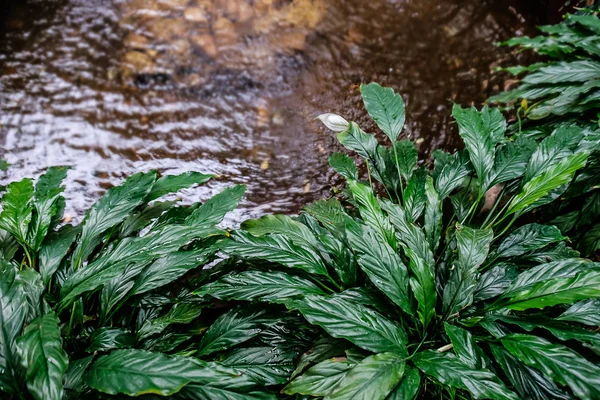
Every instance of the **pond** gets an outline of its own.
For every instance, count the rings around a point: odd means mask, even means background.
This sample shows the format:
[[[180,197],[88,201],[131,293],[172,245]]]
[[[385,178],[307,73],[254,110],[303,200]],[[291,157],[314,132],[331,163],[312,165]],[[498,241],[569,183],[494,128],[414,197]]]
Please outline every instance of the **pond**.
[[[192,170],[219,175],[217,179],[206,187],[184,191],[180,196],[185,202],[203,200],[233,182],[248,184],[248,197],[232,219],[236,221],[270,212],[295,213],[306,202],[327,196],[337,179],[327,167],[328,154],[339,149],[334,137],[313,120],[322,112],[336,112],[368,127],[358,91],[360,82],[377,81],[402,93],[407,105],[407,134],[418,140],[420,152],[427,154],[436,148],[453,149],[460,146],[449,120],[452,101],[479,104],[489,95],[502,89],[505,76],[492,73],[494,67],[515,62],[514,54],[493,44],[516,35],[533,33],[540,16],[524,9],[520,1],[442,0],[40,0],[36,1],[10,1],[0,19],[0,155],[14,165],[2,178],[3,183],[27,176],[37,176],[49,165],[72,165],[67,184],[67,212],[77,219],[104,190],[136,171],[156,169],[167,175]]]

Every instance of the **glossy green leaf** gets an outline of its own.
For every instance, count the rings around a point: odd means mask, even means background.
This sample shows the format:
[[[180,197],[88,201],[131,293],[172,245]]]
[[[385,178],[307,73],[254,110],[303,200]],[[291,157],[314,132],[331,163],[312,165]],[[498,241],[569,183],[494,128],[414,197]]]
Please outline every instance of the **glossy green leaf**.
[[[427,177],[425,188],[427,200],[424,217],[424,226],[427,239],[434,253],[437,249],[442,233],[442,199],[436,191],[434,187],[432,178]]]
[[[33,182],[29,179],[25,179],[9,184],[7,187],[6,192],[2,198],[2,211],[0,214],[0,229],[4,229],[10,233],[23,245],[27,244],[28,232],[28,226],[32,219],[32,214],[33,206],[32,202],[34,193]]]
[[[442,200],[449,196],[456,188],[460,187],[467,176],[471,173],[473,168],[468,155],[466,152],[457,152],[452,155],[450,159],[443,167],[435,179],[435,187],[439,195]]]
[[[122,223],[119,230],[119,237],[122,238],[129,236],[142,230],[158,219],[164,213],[172,208],[177,201],[164,201],[162,202],[155,202],[150,205],[148,205],[141,210],[130,214]]]
[[[207,263],[212,257],[217,249],[213,248],[204,249],[204,248],[185,251],[176,251],[154,261],[144,269],[140,273],[136,278],[133,286],[131,290],[131,295],[140,294],[162,287],[175,281],[188,272]]]
[[[237,185],[225,189],[221,192],[213,196],[186,218],[185,224],[189,226],[193,226],[197,228],[208,228],[220,223],[227,213],[235,209],[238,205],[245,193],[246,187],[245,185]]]
[[[414,170],[417,168],[418,154],[417,148],[413,142],[407,139],[398,141],[393,145],[395,149],[395,153],[392,151],[393,156],[400,173],[403,178],[407,181],[412,175]]]
[[[570,307],[557,318],[557,320],[576,322],[592,326],[600,326],[600,299],[590,299],[581,301],[574,304]]]
[[[5,260],[0,260],[0,375],[0,389],[9,392],[19,392],[18,382],[19,370],[18,357],[16,353],[16,339],[21,333],[28,311],[26,299],[16,268],[11,265]]]
[[[208,284],[196,290],[194,293],[200,296],[210,295],[221,300],[272,301],[279,301],[291,298],[312,294],[324,294],[322,290],[312,282],[303,278],[282,272],[243,271],[243,272],[228,274],[216,281]]]
[[[400,382],[386,398],[386,400],[411,400],[415,398],[419,390],[420,384],[420,374],[418,369],[405,366],[405,371],[402,377]]]
[[[440,353],[436,351],[429,350],[418,353],[414,356],[413,361],[418,368],[426,374],[431,376],[444,385],[469,391],[475,399],[505,399],[516,400],[519,398],[506,387],[504,383],[494,374],[486,369],[473,368],[452,354],[448,353]]]
[[[435,311],[437,296],[434,273],[434,265],[427,265],[425,260],[409,248],[403,249],[410,261],[408,268],[410,272],[409,284],[418,303],[417,308],[417,313],[422,324],[426,328],[435,315]]]
[[[72,256],[72,266],[77,270],[89,255],[99,243],[106,231],[123,221],[140,203],[147,195],[151,189],[156,177],[156,173],[152,171],[147,173],[139,173],[132,176],[127,179],[119,186],[109,189],[98,202],[93,205],[88,211],[82,225],[82,232]]]
[[[345,154],[339,153],[333,153],[329,158],[329,164],[332,168],[346,179],[349,180],[358,180],[358,171],[354,160]]]
[[[500,262],[491,269],[482,274],[477,282],[476,291],[474,295],[474,300],[477,301],[486,300],[501,295],[510,285],[516,277],[518,275],[517,266],[513,264]]]
[[[465,146],[468,151],[471,162],[477,174],[480,183],[483,183],[488,177],[492,170],[494,165],[495,151],[494,147],[495,143],[492,130],[484,121],[480,112],[473,107],[464,109],[455,104],[452,110],[452,115],[455,118],[459,128],[459,134],[463,139]]]
[[[130,396],[138,396],[146,394],[155,394],[163,396],[168,396],[178,392],[189,383],[209,384],[220,381],[225,378],[246,380],[239,372],[218,365],[191,358],[172,356],[140,350],[115,350],[109,354],[98,358],[92,365],[86,375],[85,381],[92,388],[101,392],[113,395],[121,393]]]
[[[477,270],[485,260],[489,251],[489,247],[493,238],[493,233],[491,229],[473,229],[466,226],[457,225],[456,232],[456,236],[458,248],[458,261],[451,272],[450,278],[444,289],[443,301],[444,309],[448,314],[455,314],[473,302],[474,294],[476,290],[477,278]]]
[[[342,299],[337,295],[327,297],[311,295],[299,300],[290,301],[285,304],[291,309],[299,311],[311,324],[319,325],[333,337],[346,339],[363,349],[375,352],[391,352],[401,355],[406,354],[406,334],[401,326],[395,324],[380,314],[366,307]]]
[[[476,368],[480,369],[485,367],[485,362],[483,359],[481,351],[476,344],[475,340],[470,332],[457,326],[445,323],[445,330],[453,346],[453,349],[457,357],[471,368]]]
[[[63,378],[67,370],[69,361],[67,354],[62,347],[62,340],[60,334],[59,321],[55,313],[51,312],[31,322],[25,330],[22,336],[17,339],[17,347],[22,366],[26,371],[26,377],[27,387],[31,395],[37,400],[61,400],[63,393]]]
[[[409,222],[415,222],[421,215],[426,205],[427,200],[425,187],[427,178],[427,172],[423,169],[418,169],[408,180],[404,191],[403,202],[407,217],[409,217]]]
[[[188,324],[198,317],[205,306],[206,305],[194,303],[179,303],[174,305],[167,313],[157,318],[145,320],[141,327],[137,332],[138,339],[146,339],[151,336],[161,333],[170,325],[175,324]]]
[[[317,252],[309,248],[303,248],[294,244],[291,240],[284,236],[277,234],[266,236],[256,237],[244,232],[237,232],[232,236],[234,240],[228,241],[223,246],[224,251],[237,256],[250,259],[262,259],[282,264],[288,267],[301,269],[309,273],[314,274],[328,276],[327,269],[323,261]]]
[[[300,376],[296,378],[285,387],[282,392],[289,395],[297,394],[321,397],[329,395],[335,390],[337,386],[347,373],[355,364],[344,358],[335,358],[320,362],[306,371]]]
[[[87,386],[84,382],[84,375],[86,371],[94,360],[94,355],[89,355],[91,356],[70,361],[68,369],[64,376],[64,388],[66,397],[69,398],[68,393],[70,391],[80,393],[84,391]]]
[[[354,181],[349,181],[348,186],[354,199],[358,204],[358,208],[362,218],[384,242],[387,242],[394,251],[396,248],[396,240],[394,228],[387,217],[383,212],[371,187],[366,185],[361,184]]]
[[[250,377],[240,377],[228,378],[226,377],[215,382],[207,384],[190,384],[185,386],[179,393],[174,396],[175,399],[186,400],[277,400],[276,394],[268,392]]]
[[[234,345],[240,344],[253,338],[259,334],[265,327],[278,322],[271,318],[267,318],[265,311],[245,311],[239,308],[235,308],[220,316],[209,328],[203,335],[199,345],[198,356],[205,356],[215,352],[224,350]]]
[[[519,256],[529,252],[537,250],[547,245],[567,239],[562,235],[560,230],[554,226],[532,223],[520,227],[515,230],[508,236],[502,242],[497,250],[497,257],[510,257]]]
[[[80,227],[74,227],[71,225],[65,225],[57,231],[50,233],[39,251],[39,269],[44,285],[48,283],[63,261],[75,239],[81,231]]]
[[[314,233],[306,226],[300,222],[285,215],[266,215],[258,219],[244,221],[240,227],[255,236],[261,236],[269,234],[280,234],[286,236],[299,246],[318,248],[318,241]]]
[[[405,368],[405,361],[396,354],[390,353],[381,353],[366,358],[349,370],[330,394],[326,395],[324,400],[384,400],[402,378]]]
[[[536,176],[526,183],[521,192],[512,199],[507,210],[507,214],[511,214],[515,213],[520,214],[526,210],[532,205],[542,199],[553,191],[570,182],[575,172],[585,166],[588,155],[584,153],[580,153],[565,158],[555,165],[546,169],[540,174]]]
[[[146,198],[145,201],[148,202],[152,201],[167,194],[176,192],[182,189],[188,188],[196,184],[202,184],[207,182],[214,177],[213,175],[203,174],[196,172],[187,172],[177,175],[165,175],[156,180]]]
[[[380,129],[389,137],[392,142],[396,141],[402,130],[405,122],[405,104],[400,95],[395,93],[392,88],[385,88],[376,83],[371,83],[366,85],[362,84],[360,89],[365,107],[370,116],[377,124]]]
[[[19,271],[19,276],[18,278],[22,284],[21,287],[25,295],[27,308],[27,315],[25,323],[28,324],[34,319],[42,316],[45,312],[47,308],[42,297],[45,288],[39,273],[33,269],[24,269]]]
[[[597,398],[600,394],[600,367],[588,361],[572,350],[562,345],[552,343],[542,338],[530,335],[520,334],[511,334],[501,339],[503,346],[518,359],[525,364],[540,371],[561,385],[567,385],[577,397],[586,399]]]
[[[500,346],[491,345],[495,360],[500,366],[516,390],[522,398],[530,398],[533,400],[567,400],[573,397],[561,391],[555,383],[540,372],[535,369],[523,364],[511,354]]]
[[[69,167],[50,167],[38,180],[35,187],[35,197],[33,204],[36,212],[31,225],[29,233],[31,246],[34,251],[38,251],[50,227],[53,217],[59,212],[56,201],[64,189],[61,185],[67,174]]]
[[[536,143],[531,139],[521,137],[513,142],[509,142],[497,151],[492,172],[488,176],[484,183],[484,189],[488,189],[497,184],[504,183],[519,178],[524,174],[530,159],[536,148]]]
[[[102,352],[109,350],[116,349],[129,348],[135,346],[135,336],[129,332],[120,328],[115,328],[103,327],[93,332],[90,338],[90,344],[86,351],[89,353]]]
[[[495,304],[494,308],[505,307],[516,310],[525,310],[531,308],[541,308],[561,304],[570,304],[580,300],[600,297],[600,269],[596,266],[590,269],[584,268],[587,264],[576,261],[566,260],[565,262],[551,263],[531,269],[521,274],[517,278]]]
[[[317,339],[308,350],[303,353],[298,361],[295,369],[291,376],[292,379],[304,372],[307,367],[314,363],[319,363],[331,358],[341,356],[349,345],[346,341],[333,338],[325,334]]]
[[[596,79],[600,79],[600,63],[595,61],[581,60],[582,61],[564,62],[560,62],[541,68],[535,72],[526,76],[522,81],[530,84],[543,84],[549,82],[587,82]]]
[[[387,296],[392,301],[410,315],[414,314],[412,307],[408,281],[408,272],[399,255],[368,226],[363,226],[356,224],[348,225],[347,230],[348,240],[355,253],[358,255],[358,263],[360,267],[367,275],[373,284]]]
[[[237,348],[225,355],[221,362],[225,365],[231,367],[249,377],[264,386],[281,385],[287,383],[291,374],[294,369],[296,359],[298,354],[296,352],[283,350],[274,346],[257,346],[253,347],[247,347]]]

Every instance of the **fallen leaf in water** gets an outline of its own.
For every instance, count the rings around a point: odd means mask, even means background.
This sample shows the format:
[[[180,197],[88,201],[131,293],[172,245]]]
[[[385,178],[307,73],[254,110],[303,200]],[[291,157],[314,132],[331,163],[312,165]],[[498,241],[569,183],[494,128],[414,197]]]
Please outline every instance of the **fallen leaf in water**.
[[[304,193],[309,193],[311,188],[311,184],[310,182],[306,182],[304,186]]]
[[[261,164],[260,167],[261,170],[265,170],[268,169],[269,165],[269,159],[264,159]]]
[[[66,224],[70,222],[71,222],[72,218],[72,216],[71,215],[67,213],[67,215],[66,213],[62,221],[62,222]]]

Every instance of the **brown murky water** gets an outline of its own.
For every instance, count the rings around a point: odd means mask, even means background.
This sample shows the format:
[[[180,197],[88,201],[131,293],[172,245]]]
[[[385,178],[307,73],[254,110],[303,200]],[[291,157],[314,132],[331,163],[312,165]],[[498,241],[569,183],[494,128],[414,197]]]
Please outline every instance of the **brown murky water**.
[[[335,180],[327,165],[328,154],[339,149],[333,136],[312,119],[321,112],[335,112],[369,126],[361,104],[357,85],[374,80],[401,91],[407,104],[408,120],[407,132],[420,139],[420,151],[425,154],[438,147],[450,149],[460,146],[449,122],[451,101],[480,103],[500,86],[503,78],[490,73],[493,67],[515,61],[507,50],[495,48],[494,43],[519,34],[530,33],[539,19],[521,6],[531,1],[439,0],[69,0],[3,1],[0,12],[0,155],[14,165],[3,178],[2,182],[40,174],[49,165],[72,165],[66,192],[69,213],[78,217],[107,188],[134,172],[154,168],[168,175],[190,170],[219,174],[220,178],[203,188],[185,191],[182,196],[185,201],[202,200],[232,182],[248,184],[248,196],[234,220],[269,212],[296,212],[303,203],[326,196]]]

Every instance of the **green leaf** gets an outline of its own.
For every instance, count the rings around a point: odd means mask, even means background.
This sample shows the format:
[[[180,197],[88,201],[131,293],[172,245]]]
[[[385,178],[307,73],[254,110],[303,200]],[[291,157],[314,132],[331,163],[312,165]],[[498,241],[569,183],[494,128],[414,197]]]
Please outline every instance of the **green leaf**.
[[[535,141],[531,139],[523,137],[519,137],[516,141],[508,143],[499,150],[496,154],[493,170],[484,182],[484,191],[495,185],[513,180],[520,177],[524,174],[530,159],[537,146]]]
[[[442,201],[452,193],[452,191],[461,186],[466,177],[472,172],[472,165],[466,152],[459,152],[454,153],[438,174],[435,180],[435,187]]]
[[[72,257],[72,267],[77,270],[100,242],[105,232],[121,222],[134,210],[147,195],[151,189],[156,177],[156,173],[152,171],[147,173],[138,173],[128,178],[119,186],[111,188],[103,195],[101,199],[90,208],[87,213],[82,224],[82,233]]]
[[[592,299],[578,302],[574,304],[557,318],[556,320],[576,322],[592,326],[600,326],[600,299]]]
[[[212,247],[207,249],[202,248],[185,251],[177,251],[169,254],[156,260],[146,267],[136,278],[133,286],[131,290],[131,295],[141,294],[162,287],[175,281],[190,271],[209,262],[212,258],[217,249]]]
[[[208,385],[228,378],[246,380],[239,372],[213,363],[208,363],[197,359],[172,356],[140,350],[116,350],[107,355],[100,357],[91,367],[86,375],[85,381],[92,388],[101,392],[113,395],[121,393],[130,396],[140,396],[146,394],[155,394],[163,396],[168,396],[178,392],[185,386],[193,382]]]
[[[529,398],[533,400],[567,400],[573,397],[561,391],[554,382],[535,369],[534,369],[523,364],[506,350],[501,347],[492,344],[491,347],[495,360],[500,366],[519,394],[523,398]]]
[[[518,216],[530,207],[553,191],[570,182],[575,172],[585,166],[588,154],[584,153],[580,153],[565,158],[555,165],[545,170],[525,184],[521,192],[512,199],[507,210],[507,216],[516,212]]]
[[[510,391],[498,377],[487,369],[482,369],[474,368],[465,363],[457,357],[449,353],[441,353],[431,350],[418,353],[413,357],[413,361],[418,368],[426,374],[431,376],[444,385],[469,391],[475,399],[504,399],[517,400],[518,398],[514,393]]]
[[[58,198],[64,189],[61,185],[67,174],[69,167],[50,167],[46,173],[39,178],[35,188],[35,199],[33,203],[36,211],[29,232],[31,248],[35,251],[39,250],[45,237],[49,229],[53,218],[59,210],[56,203]]]
[[[166,314],[154,319],[147,319],[137,333],[138,339],[146,339],[151,336],[161,333],[170,325],[175,324],[188,324],[198,317],[201,313],[201,310],[206,307],[206,305],[193,303],[178,303],[173,306]]]
[[[384,400],[399,382],[403,375],[405,368],[405,360],[392,353],[381,353],[366,358],[359,363],[347,372],[336,387],[331,394],[327,395],[324,400]]]
[[[125,238],[116,245],[113,250],[96,259],[85,267],[78,270],[67,278],[61,289],[61,308],[63,309],[73,302],[80,294],[97,289],[109,283],[111,279],[119,276],[129,269],[149,265],[154,259],[163,257],[177,250],[184,245],[194,240],[222,233],[218,230],[213,228],[201,229],[192,226],[170,225],[160,231],[141,237],[135,237]]]
[[[129,332],[120,328],[113,328],[103,327],[93,332],[90,338],[90,344],[86,351],[89,353],[102,352],[113,349],[128,348],[135,346],[135,336]]]
[[[119,237],[124,238],[140,231],[150,225],[153,221],[158,219],[164,213],[172,208],[177,201],[165,201],[163,202],[155,202],[150,205],[146,205],[142,210],[130,214],[122,223],[119,230]]]
[[[363,132],[357,124],[351,121],[349,128],[345,131],[341,132],[336,135],[339,142],[349,150],[354,151],[366,160],[372,161],[376,160],[379,155],[377,151],[378,143],[376,138],[372,135]],[[381,164],[383,160],[374,164],[377,165]]]
[[[522,334],[505,335],[501,340],[505,348],[523,363],[540,371],[562,385],[567,385],[578,398],[590,399],[600,397],[600,368],[565,346],[551,343],[545,339],[530,335]]]
[[[32,213],[33,207],[32,203],[34,192],[33,184],[31,179],[23,179],[23,180],[9,184],[4,195],[1,200],[2,208],[0,215],[0,229],[4,229],[13,235],[20,244],[24,245],[27,243],[28,231],[28,226],[32,219]]]
[[[75,239],[81,231],[80,226],[74,227],[71,225],[65,225],[57,231],[50,233],[40,249],[39,256],[39,270],[45,285],[51,280],[54,274],[58,269]]]
[[[249,311],[239,308],[235,308],[220,316],[209,328],[204,334],[199,345],[198,356],[204,356],[227,349],[232,346],[248,341],[258,335],[264,328],[277,322],[278,321],[265,316],[265,311]]]
[[[427,199],[424,218],[424,226],[427,239],[430,244],[432,251],[436,252],[442,232],[442,199],[436,191],[434,187],[432,178],[427,176],[425,187],[425,191]]]
[[[361,268],[367,275],[373,284],[387,296],[393,302],[410,315],[414,314],[412,307],[408,284],[408,272],[406,267],[397,253],[385,242],[378,238],[371,228],[367,226],[362,226],[358,223],[348,224],[346,233],[351,246],[358,257],[358,263]]]
[[[227,274],[215,282],[210,283],[196,290],[194,293],[200,296],[210,295],[221,300],[272,301],[280,301],[291,298],[312,294],[324,294],[322,290],[309,280],[282,272],[245,271],[237,273]]]
[[[418,369],[405,366],[405,371],[402,377],[400,382],[392,392],[386,398],[386,400],[411,400],[415,398],[419,389],[420,385],[420,374]]]
[[[269,234],[280,234],[286,236],[293,241],[296,245],[310,247],[317,249],[319,245],[318,241],[314,233],[305,225],[285,215],[266,215],[258,219],[247,220],[242,223],[241,228],[256,236],[261,236]]]
[[[569,82],[579,82],[583,83],[594,80],[600,79],[600,63],[589,60],[580,60],[582,61],[564,62],[558,62],[541,68],[535,72],[528,75],[523,79],[523,83],[534,84],[544,84],[548,82],[556,83]]]
[[[502,262],[497,264],[491,269],[482,274],[477,283],[476,291],[474,295],[474,300],[479,301],[486,300],[500,295],[507,289],[518,274],[516,265]]]
[[[16,268],[4,260],[0,260],[0,372],[0,390],[15,393],[19,392],[18,378],[19,368],[17,355],[15,349],[16,338],[20,335],[22,329],[28,312],[26,299]]]
[[[507,290],[494,305],[495,309],[505,307],[515,310],[526,310],[532,308],[543,308],[560,304],[571,304],[580,300],[600,297],[600,268],[596,267],[585,269],[586,264],[566,260],[565,262],[552,263],[533,268],[519,275]]]
[[[466,226],[457,225],[456,232],[456,236],[458,248],[458,261],[455,265],[451,273],[450,278],[444,290],[444,309],[449,315],[453,315],[472,303],[476,289],[477,279],[477,270],[486,259],[489,251],[489,247],[493,239],[493,233],[491,229],[473,229]]]
[[[84,382],[84,375],[86,371],[94,360],[95,355],[90,355],[90,356],[72,361],[69,362],[69,367],[67,371],[64,376],[64,388],[66,392],[71,391],[81,393],[87,387]],[[66,397],[70,398],[67,393]]]
[[[348,217],[339,201],[336,199],[331,199],[327,200],[319,200],[304,207],[304,211],[315,218],[329,229],[337,230],[339,227],[343,227]]]
[[[8,163],[5,159],[1,158],[0,159],[0,171],[5,171],[9,169],[9,167],[13,164]]]
[[[407,183],[403,198],[404,207],[406,211],[406,215],[411,220],[408,222],[415,222],[421,215],[425,207],[427,200],[425,187],[427,178],[427,171],[423,169],[418,169],[410,178]]]
[[[288,267],[301,269],[309,273],[319,275],[328,276],[327,269],[323,261],[317,252],[310,248],[303,248],[294,244],[291,240],[284,236],[276,234],[267,236],[255,237],[247,233],[238,231],[232,236],[234,240],[227,241],[222,248],[225,252],[236,255],[240,257],[252,259],[263,259],[272,262],[279,263]]]
[[[227,354],[221,361],[225,365],[231,367],[249,377],[264,386],[281,385],[287,383],[291,374],[294,369],[296,359],[298,354],[293,351],[286,351],[274,346],[261,346],[257,347],[237,348]]]
[[[425,329],[431,320],[435,317],[435,311],[437,296],[434,273],[435,267],[433,264],[427,265],[424,259],[412,250],[408,248],[403,249],[410,261],[409,266],[410,275],[409,283],[416,299],[418,303],[417,312],[421,322]]]
[[[583,137],[583,133],[580,127],[568,125],[562,125],[555,130],[539,144],[531,156],[527,165],[523,178],[523,184],[528,182],[543,171],[553,166],[566,157],[571,156]]]
[[[342,153],[333,153],[329,158],[329,164],[332,168],[346,179],[349,180],[358,180],[358,171],[354,160],[347,155]]]
[[[277,398],[275,394],[267,392],[251,377],[236,377],[234,378],[223,378],[216,382],[208,384],[190,384],[184,387],[179,393],[175,395],[175,399],[186,400],[276,400]]]
[[[539,249],[553,243],[562,241],[567,238],[561,235],[561,231],[554,226],[532,223],[520,227],[515,230],[505,239],[501,243],[496,253],[496,257],[510,257],[519,256]]]
[[[371,83],[366,85],[361,84],[360,89],[365,107],[370,116],[377,124],[380,129],[389,137],[392,142],[395,142],[403,129],[405,121],[405,105],[400,95],[395,93],[392,88],[385,88],[376,83]]]
[[[482,356],[481,351],[477,346],[472,334],[466,330],[456,326],[445,323],[445,330],[452,343],[455,352],[459,359],[470,367],[480,369],[485,367],[485,362]]]
[[[344,300],[337,295],[327,297],[311,295],[299,300],[287,301],[286,306],[290,309],[299,311],[311,324],[319,325],[333,337],[346,339],[363,349],[375,352],[393,352],[400,355],[406,355],[406,334],[401,326],[395,324],[380,314],[364,306]]]
[[[207,228],[215,225],[221,222],[226,214],[236,208],[244,195],[246,189],[246,185],[238,185],[224,189],[223,191],[212,197],[205,203],[194,211],[190,216],[185,219],[185,224],[189,226],[193,226],[197,228]]]
[[[383,212],[371,187],[366,185],[360,184],[354,181],[349,181],[348,186],[354,199],[358,204],[358,208],[362,218],[366,224],[373,228],[374,232],[385,242],[389,244],[394,251],[396,248],[396,242],[395,231],[387,216]]]
[[[347,342],[333,338],[325,334],[316,340],[308,350],[303,353],[297,363],[296,369],[294,371],[291,376],[292,379],[304,372],[304,371],[310,364],[322,362],[330,358],[342,355],[349,345]]]
[[[308,395],[318,397],[322,397],[331,394],[350,369],[355,365],[345,358],[334,358],[322,362],[312,367],[288,384],[281,392],[290,395],[297,394]]]
[[[455,118],[459,128],[459,134],[463,139],[471,161],[477,173],[480,184],[486,181],[493,168],[495,152],[494,147],[496,139],[491,128],[482,117],[483,110],[479,112],[473,107],[464,109],[458,105],[454,104],[451,115]]]
[[[47,306],[45,306],[42,297],[45,288],[39,273],[33,269],[28,268],[19,271],[19,279],[22,284],[21,287],[25,296],[28,309],[27,316],[25,323],[28,324],[34,319],[43,315]]]
[[[182,189],[188,188],[196,184],[204,184],[214,177],[213,175],[202,174],[197,172],[186,172],[178,175],[166,175],[156,180],[146,198],[145,201],[148,202],[152,201],[167,194],[176,192]]]
[[[63,393],[63,379],[68,367],[68,355],[62,348],[62,341],[60,335],[59,321],[55,313],[51,312],[40,318],[34,320],[25,330],[22,336],[17,339],[17,346],[22,366],[26,371],[26,377],[27,387],[32,396],[37,400],[61,400]]]
[[[397,159],[396,165],[397,165],[401,175],[407,182],[412,175],[414,170],[417,168],[418,154],[417,148],[413,142],[407,139],[398,141],[393,145],[395,149],[394,157],[395,161]]]

